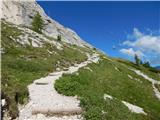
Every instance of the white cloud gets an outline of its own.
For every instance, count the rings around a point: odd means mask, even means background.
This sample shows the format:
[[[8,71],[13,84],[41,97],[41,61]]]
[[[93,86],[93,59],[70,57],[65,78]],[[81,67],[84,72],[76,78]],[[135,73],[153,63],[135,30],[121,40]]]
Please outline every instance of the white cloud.
[[[137,50],[138,51],[134,51],[133,48],[128,48],[130,49],[121,49],[120,51],[121,53],[126,54],[132,57],[136,56],[135,55],[135,54],[139,56],[139,57],[143,57],[144,55],[141,51]]]
[[[133,34],[136,40],[134,41],[132,41],[128,40],[123,42],[123,45],[128,45],[126,46],[135,47],[133,48],[138,49],[142,51],[149,52],[154,52],[158,54],[160,54],[160,36],[155,36],[142,34],[138,29],[134,28],[134,32]]]
[[[137,28],[134,28],[133,30],[133,34],[132,35],[130,34],[127,35],[127,38],[130,39],[136,39],[142,37],[144,34],[140,32]]]
[[[149,36],[144,36],[139,39],[133,43],[135,45],[133,46],[143,50],[144,51],[148,51],[155,52],[159,54],[160,54],[160,36],[151,36],[147,35]]]
[[[132,46],[133,46],[133,42],[132,42],[128,40],[126,41],[125,42],[124,40],[123,45]]]
[[[143,32],[142,34],[137,28],[134,28],[133,31],[133,36],[137,38],[142,37],[143,36]]]
[[[134,56],[132,55],[138,53],[140,55],[138,56],[145,57],[145,59],[150,59],[152,61],[156,62],[160,64],[160,58],[159,60],[160,56],[160,35],[146,34],[145,34],[141,32],[136,28],[133,29],[133,34],[127,36],[128,40],[124,41],[122,45],[127,46],[130,48],[128,49],[121,49],[120,52],[126,54],[130,56]],[[152,56],[156,56],[155,58]]]

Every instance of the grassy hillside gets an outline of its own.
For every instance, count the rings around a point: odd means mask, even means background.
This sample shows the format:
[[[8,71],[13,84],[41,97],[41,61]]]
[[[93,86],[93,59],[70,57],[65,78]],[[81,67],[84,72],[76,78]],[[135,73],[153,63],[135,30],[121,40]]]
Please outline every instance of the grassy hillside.
[[[59,40],[59,44],[61,44],[64,50],[60,50],[54,45],[45,41],[41,41],[43,42],[43,46],[41,47],[33,47],[32,44],[20,44],[18,41],[20,35],[25,35],[25,31],[23,31],[19,29],[15,26],[5,22],[2,22],[2,42],[1,40],[2,46],[2,79],[2,87],[2,98],[4,98],[7,100],[9,112],[14,119],[18,114],[17,104],[19,103],[22,104],[26,102],[27,102],[28,94],[27,85],[31,84],[34,80],[42,77],[47,75],[50,71],[51,72],[55,71],[57,67],[61,69],[62,70],[66,67],[67,67],[76,63],[79,63],[86,60],[88,58],[87,57],[82,49],[88,50],[87,48],[83,48],[72,45],[61,43]],[[57,42],[56,39],[46,37],[48,40]],[[32,42],[30,38],[32,38],[31,34],[29,38],[28,36],[28,41]]]
[[[56,90],[60,93],[69,96],[73,96],[77,95],[81,101],[80,105],[84,110],[83,114],[85,119],[90,120],[160,120],[160,103],[156,97],[153,91],[152,84],[146,80],[142,77],[136,74],[132,71],[127,68],[135,68],[139,69],[146,74],[151,77],[155,78],[156,80],[160,80],[160,78],[157,73],[152,72],[143,67],[138,67],[132,63],[128,61],[117,59],[112,58],[112,59],[105,57],[101,57],[101,61],[98,64],[94,63],[90,64],[86,67],[83,68],[78,71],[79,74],[75,73],[73,74],[64,74],[60,79],[56,81],[55,86]],[[126,101],[130,103],[143,108],[147,115],[133,113],[121,102],[122,100]],[[104,99],[104,94],[108,94],[113,96],[113,100],[108,98]]]
[[[132,120],[160,120],[160,105],[158,99],[155,97],[151,83],[136,74],[128,69],[129,68],[139,69],[150,77],[160,81],[159,72],[153,69],[135,65],[135,64],[126,60],[119,59],[115,58],[109,58],[101,55],[101,61],[98,63],[93,63],[83,68],[78,71],[79,74],[66,74],[62,77],[56,82],[55,87],[59,93],[70,96],[78,95],[81,102],[80,106],[84,109],[83,116],[88,120],[125,120],[123,119]],[[28,98],[28,94],[27,85],[31,84],[34,80],[45,76],[49,73],[57,70],[57,69],[62,70],[76,63],[79,63],[87,59],[86,53],[92,54],[93,50],[87,47],[81,47],[64,43],[55,39],[56,38],[49,37],[35,33],[36,32],[30,33],[26,32],[24,27],[18,27],[14,25],[4,22],[2,22],[2,38],[1,42],[2,52],[2,72],[1,76],[2,88],[2,98],[5,98],[7,101],[8,106],[7,106],[11,116],[15,119],[18,115],[18,109],[17,107],[18,103],[23,104],[27,102]],[[143,108],[147,115],[132,113],[121,101],[123,100]],[[39,40],[42,42],[36,44],[42,44],[42,46],[36,47],[33,44],[33,40]],[[108,94],[114,97],[113,101],[109,99],[104,99],[104,94]],[[27,39],[19,37],[28,35]],[[61,45],[61,49],[57,48],[58,44]],[[160,85],[155,85],[159,89],[160,91]],[[22,42],[26,40],[26,44]]]

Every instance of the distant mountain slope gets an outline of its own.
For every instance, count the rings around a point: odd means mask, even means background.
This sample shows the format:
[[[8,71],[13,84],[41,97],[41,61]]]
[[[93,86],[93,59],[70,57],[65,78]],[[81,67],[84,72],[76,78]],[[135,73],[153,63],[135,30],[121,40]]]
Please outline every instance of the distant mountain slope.
[[[160,70],[160,66],[158,66],[154,67],[158,70]]]

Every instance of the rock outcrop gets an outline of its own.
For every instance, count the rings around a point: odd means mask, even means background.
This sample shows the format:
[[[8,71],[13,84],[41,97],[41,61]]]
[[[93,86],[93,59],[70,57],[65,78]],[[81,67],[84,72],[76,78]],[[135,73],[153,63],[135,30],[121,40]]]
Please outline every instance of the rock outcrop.
[[[2,12],[1,19],[3,19],[8,22],[15,23],[13,24],[29,27],[31,27],[32,20],[34,16],[37,12],[41,15],[44,22],[44,24],[43,33],[50,37],[57,38],[57,34],[58,36],[60,34],[62,37],[62,41],[72,44],[74,44],[80,46],[87,46],[92,47],[92,46],[84,41],[72,30],[68,28],[66,28],[54,20],[47,16],[43,9],[37,4],[35,0],[31,0],[27,1],[23,0],[6,0],[8,1],[3,0],[2,3],[2,7],[1,5]]]

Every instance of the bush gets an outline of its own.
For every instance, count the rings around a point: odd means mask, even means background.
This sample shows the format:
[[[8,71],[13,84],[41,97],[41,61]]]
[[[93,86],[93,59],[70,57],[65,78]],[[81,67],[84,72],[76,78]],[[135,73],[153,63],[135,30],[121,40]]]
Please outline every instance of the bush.
[[[65,95],[70,96],[74,96],[75,95],[75,91],[80,85],[76,80],[72,80],[72,78],[68,79],[67,80],[64,76],[64,78],[57,80],[55,84],[55,89],[59,91],[59,93],[64,93],[65,91]]]
[[[150,63],[148,61],[144,63],[143,66],[149,68],[150,67]]]
[[[93,49],[94,50],[96,50],[95,46]]]
[[[58,35],[57,38],[58,41],[61,41],[61,35]]]
[[[85,118],[88,120],[102,120],[101,108],[94,106],[95,107],[92,106],[88,111],[84,113]]]

